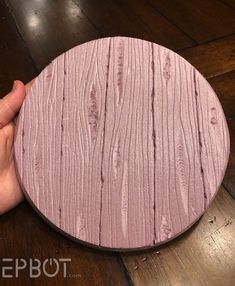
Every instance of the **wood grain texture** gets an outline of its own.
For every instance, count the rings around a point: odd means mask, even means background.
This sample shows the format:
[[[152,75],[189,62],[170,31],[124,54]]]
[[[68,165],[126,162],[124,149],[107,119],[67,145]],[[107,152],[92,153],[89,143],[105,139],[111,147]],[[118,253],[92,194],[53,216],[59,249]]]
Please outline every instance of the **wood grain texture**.
[[[216,197],[205,214],[200,221],[183,235],[171,242],[155,249],[143,252],[131,253],[122,253],[122,257],[134,284],[140,286],[150,285],[167,286],[173,285],[208,286],[218,286],[223,285],[230,286],[234,286],[235,274],[234,270],[235,264],[235,259],[234,254],[235,242],[234,238],[235,232],[235,202],[222,187]]]
[[[214,92],[206,80],[185,60],[173,52],[161,46],[137,39],[119,37],[102,39],[84,44],[69,51],[54,60],[37,78],[21,110],[15,141],[15,156],[20,177],[27,195],[42,215],[58,228],[72,237],[96,246],[112,249],[133,249],[154,246],[172,239],[190,227],[203,213],[214,196],[223,178],[229,154],[229,142],[228,131],[222,108]]]

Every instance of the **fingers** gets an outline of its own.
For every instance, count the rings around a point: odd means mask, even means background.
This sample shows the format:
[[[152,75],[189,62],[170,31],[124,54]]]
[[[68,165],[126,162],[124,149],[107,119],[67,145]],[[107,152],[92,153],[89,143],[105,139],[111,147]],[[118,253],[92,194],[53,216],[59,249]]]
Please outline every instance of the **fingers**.
[[[3,99],[0,99],[0,128],[1,128],[8,124],[14,117],[21,107],[26,95],[26,92],[24,84],[20,81],[16,80],[18,81],[15,81],[11,92],[6,95]]]
[[[26,90],[30,88],[33,82],[31,82],[25,86],[21,81],[15,81],[11,92],[7,94],[4,98],[0,100],[0,215],[11,209],[23,200],[24,197],[20,187],[16,173],[15,166],[13,158],[13,147],[12,149],[14,134],[14,124],[12,120],[21,107],[25,98],[26,94]]]
[[[13,147],[14,130],[14,126],[13,122],[10,122],[0,130],[0,215],[6,212],[11,209],[23,200],[24,197],[19,184],[18,179],[16,175],[15,164],[13,158],[13,150],[12,145]]]

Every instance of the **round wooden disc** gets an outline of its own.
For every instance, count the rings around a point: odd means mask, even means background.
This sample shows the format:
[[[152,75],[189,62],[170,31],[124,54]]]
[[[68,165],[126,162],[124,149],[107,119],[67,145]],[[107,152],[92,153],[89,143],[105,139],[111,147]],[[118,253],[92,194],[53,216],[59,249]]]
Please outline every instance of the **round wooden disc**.
[[[213,198],[221,183],[227,164],[229,153],[229,138],[227,126],[223,111],[215,93],[201,74],[190,64],[180,56],[166,48],[143,40],[123,37],[116,37],[96,40],[76,47],[56,58],[36,79],[24,103],[19,116],[15,141],[15,156],[18,173],[27,197],[40,213],[58,229],[75,239],[99,247],[114,249],[135,249],[149,247],[163,243],[181,234],[200,218]]]

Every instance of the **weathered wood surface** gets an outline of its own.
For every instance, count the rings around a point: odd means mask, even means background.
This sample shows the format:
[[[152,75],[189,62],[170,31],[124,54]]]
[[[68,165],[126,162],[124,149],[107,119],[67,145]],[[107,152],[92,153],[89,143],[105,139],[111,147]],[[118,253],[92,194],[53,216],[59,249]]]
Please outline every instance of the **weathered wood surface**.
[[[153,246],[170,240],[190,227],[202,214],[215,194],[223,178],[229,154],[229,142],[227,126],[221,106],[215,94],[205,79],[184,59],[164,47],[141,40],[120,37],[97,40],[77,47],[60,56],[39,75],[21,110],[15,143],[16,160],[20,176],[27,195],[39,211],[58,228],[73,237],[96,246],[114,249],[132,249]]]

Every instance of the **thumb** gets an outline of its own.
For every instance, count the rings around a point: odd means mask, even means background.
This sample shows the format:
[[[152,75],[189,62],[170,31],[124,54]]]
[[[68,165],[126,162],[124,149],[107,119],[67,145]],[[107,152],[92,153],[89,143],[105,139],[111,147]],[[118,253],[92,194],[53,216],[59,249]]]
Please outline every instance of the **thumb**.
[[[14,81],[13,87],[11,92],[7,94],[4,98],[0,99],[0,128],[4,127],[7,124],[13,119],[20,108],[21,107],[26,95],[25,87],[23,83],[22,82],[17,80],[18,81]]]

